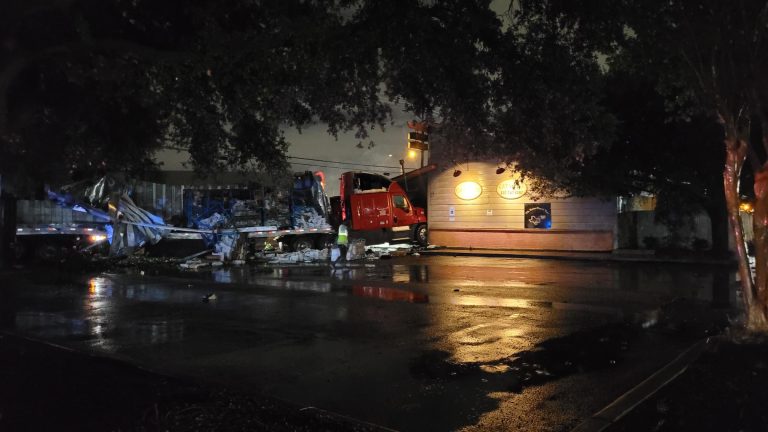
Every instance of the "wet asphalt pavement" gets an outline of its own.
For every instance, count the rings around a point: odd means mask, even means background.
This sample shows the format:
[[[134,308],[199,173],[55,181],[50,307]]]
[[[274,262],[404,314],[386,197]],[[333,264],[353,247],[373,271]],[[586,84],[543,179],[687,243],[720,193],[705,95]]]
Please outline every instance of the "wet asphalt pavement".
[[[684,265],[606,264],[530,259],[426,257],[412,256],[359,263],[332,272],[327,266],[238,267],[189,272],[125,271],[76,276],[39,271],[4,277],[0,303],[0,329],[85,351],[118,358],[162,373],[229,385],[235,388],[272,395],[297,404],[317,407],[400,430],[568,430],[653,373],[704,333],[674,325],[663,326],[663,306],[682,300],[696,310],[736,303],[728,270]],[[213,293],[216,299],[201,301]]]

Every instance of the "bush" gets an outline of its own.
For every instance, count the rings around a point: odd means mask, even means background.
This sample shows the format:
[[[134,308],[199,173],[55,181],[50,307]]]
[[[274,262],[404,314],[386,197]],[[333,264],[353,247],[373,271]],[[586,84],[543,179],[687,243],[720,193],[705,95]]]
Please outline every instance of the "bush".
[[[692,243],[692,247],[694,251],[698,251],[699,252],[704,251],[710,248],[710,246],[709,242],[705,239],[699,238],[695,238]]]
[[[659,245],[660,242],[658,238],[654,237],[646,236],[648,237],[644,237],[643,242],[646,249],[651,249],[655,250],[658,249]]]

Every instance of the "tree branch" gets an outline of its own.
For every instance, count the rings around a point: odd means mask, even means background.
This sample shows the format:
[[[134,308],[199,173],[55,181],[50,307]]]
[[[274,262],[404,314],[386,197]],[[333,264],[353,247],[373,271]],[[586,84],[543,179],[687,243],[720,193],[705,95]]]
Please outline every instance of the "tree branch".
[[[119,55],[132,55],[144,60],[156,63],[179,63],[189,60],[194,57],[191,53],[158,49],[131,41],[111,39],[104,39],[86,42],[82,41],[68,43],[56,46],[47,47],[37,51],[16,56],[7,63],[0,72],[0,137],[5,135],[8,131],[8,99],[10,87],[19,74],[32,64],[62,54],[68,54],[109,51]]]

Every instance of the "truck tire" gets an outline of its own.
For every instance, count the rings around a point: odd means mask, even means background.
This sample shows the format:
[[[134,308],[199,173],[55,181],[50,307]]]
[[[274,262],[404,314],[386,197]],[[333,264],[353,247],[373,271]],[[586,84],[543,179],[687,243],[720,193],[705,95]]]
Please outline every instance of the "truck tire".
[[[49,244],[40,244],[35,251],[35,254],[38,260],[48,263],[57,261],[63,256],[61,249],[57,245]]]
[[[428,246],[428,229],[426,224],[420,224],[415,228],[414,233],[414,238],[415,242],[424,247]]]
[[[297,236],[290,242],[291,250],[295,252],[296,251],[300,251],[304,249],[312,249],[314,246],[314,242],[311,236],[306,235],[302,236]]]
[[[315,237],[314,246],[317,249],[324,249],[334,244],[335,236],[329,235],[320,235]]]

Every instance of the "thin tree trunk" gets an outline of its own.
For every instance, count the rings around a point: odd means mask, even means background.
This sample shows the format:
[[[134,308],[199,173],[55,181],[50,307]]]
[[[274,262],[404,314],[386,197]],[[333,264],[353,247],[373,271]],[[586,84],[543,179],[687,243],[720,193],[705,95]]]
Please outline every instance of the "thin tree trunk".
[[[744,306],[747,316],[747,327],[753,330],[765,329],[765,319],[760,320],[761,313],[754,308],[756,299],[752,275],[749,266],[743,234],[743,227],[739,213],[739,178],[747,153],[747,144],[745,140],[737,138],[735,133],[727,133],[725,141],[726,149],[726,161],[723,174],[725,196],[729,221],[734,238],[738,261],[738,269],[743,294]]]

